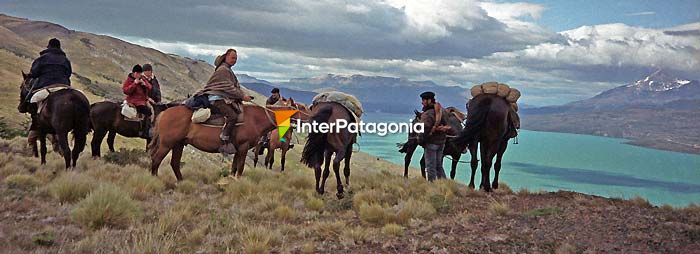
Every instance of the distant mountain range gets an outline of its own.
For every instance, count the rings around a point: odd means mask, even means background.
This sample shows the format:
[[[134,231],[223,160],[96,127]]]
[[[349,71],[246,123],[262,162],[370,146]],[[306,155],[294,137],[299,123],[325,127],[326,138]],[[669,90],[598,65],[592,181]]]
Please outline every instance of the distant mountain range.
[[[631,139],[630,143],[655,148],[700,154],[700,86],[700,82],[676,77],[662,70],[658,70],[648,76],[636,81],[603,92],[591,98],[562,105],[536,108],[526,108],[521,111],[523,115],[523,129],[589,134],[624,138]]]
[[[308,78],[294,78],[287,82],[281,82],[276,84],[254,85],[247,86],[260,93],[268,94],[273,85],[280,87],[282,95],[286,97],[292,97],[302,102],[309,103],[312,97],[319,92],[328,91],[340,91],[355,95],[362,102],[366,112],[380,112],[409,114],[415,109],[420,109],[420,93],[427,91],[432,91],[436,93],[436,97],[444,106],[454,106],[463,110],[469,94],[467,89],[457,86],[442,86],[430,81],[413,81],[401,78],[374,76],[353,75],[349,76],[343,75],[328,74],[323,76]]]

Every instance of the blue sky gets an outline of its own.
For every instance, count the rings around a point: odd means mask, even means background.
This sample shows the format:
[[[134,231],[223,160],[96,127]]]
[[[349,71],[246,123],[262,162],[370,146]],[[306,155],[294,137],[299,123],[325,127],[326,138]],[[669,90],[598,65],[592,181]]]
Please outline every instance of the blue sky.
[[[0,0],[0,12],[21,17],[58,23],[69,28],[88,32],[105,34],[170,53],[210,60],[229,48],[236,48],[240,55],[235,71],[270,81],[285,81],[291,78],[322,76],[329,73],[345,75],[361,74],[407,78],[413,80],[431,80],[442,85],[456,85],[467,87],[489,81],[503,82],[519,88],[524,94],[521,102],[533,105],[559,104],[590,97],[605,90],[641,79],[659,68],[682,79],[700,79],[700,1],[614,1],[610,0],[574,1],[533,0],[529,1],[451,0],[328,0],[324,1],[296,0],[249,1],[243,0],[162,0],[142,1],[136,9],[133,3],[87,0],[61,1],[39,0]]]
[[[700,0],[671,0],[667,1],[659,0],[652,1],[648,0],[572,0],[568,1],[556,0],[531,0],[530,2],[546,6],[541,18],[535,22],[555,31],[563,31],[586,25],[593,25],[611,23],[622,23],[634,26],[640,26],[650,28],[665,28],[700,21]]]

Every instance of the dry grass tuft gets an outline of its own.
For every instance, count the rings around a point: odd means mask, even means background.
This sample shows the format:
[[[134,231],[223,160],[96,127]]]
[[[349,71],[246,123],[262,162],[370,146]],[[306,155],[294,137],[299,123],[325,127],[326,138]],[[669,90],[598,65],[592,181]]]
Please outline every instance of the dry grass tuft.
[[[305,203],[306,208],[313,211],[320,211],[322,210],[324,206],[324,202],[323,200],[310,195],[309,196],[306,200]]]
[[[144,200],[153,194],[159,193],[165,190],[165,186],[163,182],[157,177],[153,176],[149,173],[145,172],[141,172],[132,175],[129,177],[125,184],[127,188],[131,193],[132,197],[139,200]]]
[[[368,204],[364,203],[360,205],[359,212],[359,216],[362,221],[370,224],[381,225],[391,222],[391,216],[384,207],[378,204]]]
[[[356,226],[358,227],[349,227],[343,230],[341,234],[339,239],[344,246],[349,247],[357,245],[361,245],[369,239],[370,233],[368,229],[364,227]]]
[[[261,253],[270,253],[274,247],[280,244],[282,237],[281,233],[279,231],[258,225],[247,228],[241,235],[241,242],[243,249],[244,253],[254,254]]]
[[[67,172],[62,174],[48,186],[50,195],[62,203],[68,202],[69,203],[75,202],[87,196],[90,192],[96,188],[96,180],[90,176],[73,172]]]
[[[4,181],[9,188],[27,191],[32,191],[39,187],[42,183],[35,176],[26,174],[13,174],[6,177]]]
[[[404,230],[403,226],[393,223],[388,223],[390,224],[386,224],[382,229],[382,233],[385,235],[392,237],[396,237],[403,236],[404,232]]]
[[[556,254],[570,254],[577,253],[577,249],[576,246],[573,245],[566,242],[564,242],[557,247],[554,252]]]
[[[295,210],[286,205],[281,205],[276,208],[275,207],[274,214],[275,218],[281,220],[293,220],[297,215]]]
[[[126,228],[134,222],[140,217],[141,211],[137,203],[132,200],[127,193],[116,186],[112,184],[103,184],[96,190],[91,193],[84,199],[78,203],[72,213],[73,220],[89,228],[98,229],[103,227],[122,228]]]
[[[187,179],[177,183],[175,186],[175,190],[184,194],[190,194],[195,193],[198,187],[198,184],[193,181]]]
[[[643,208],[649,208],[653,207],[648,200],[639,196],[635,196],[635,197],[629,200],[631,202],[637,206]]]
[[[422,219],[426,220],[431,218],[436,214],[436,210],[429,202],[413,199],[409,199],[405,201],[401,201],[395,208],[397,210],[396,217],[396,222],[400,224],[404,224],[408,223],[412,219]]]
[[[492,215],[499,216],[505,216],[509,214],[510,210],[510,208],[507,204],[496,201],[494,201],[488,206],[488,210]]]

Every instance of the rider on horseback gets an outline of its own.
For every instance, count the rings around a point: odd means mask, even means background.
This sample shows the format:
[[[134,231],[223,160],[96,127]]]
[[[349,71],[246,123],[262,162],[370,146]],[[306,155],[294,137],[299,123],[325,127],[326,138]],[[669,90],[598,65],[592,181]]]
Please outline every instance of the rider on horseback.
[[[252,97],[244,94],[234,73],[231,69],[237,62],[237,53],[235,49],[228,49],[225,54],[217,57],[215,61],[216,69],[204,87],[196,92],[195,96],[207,95],[209,100],[213,106],[226,117],[226,122],[220,135],[222,145],[218,151],[227,154],[235,154],[236,150],[231,137],[235,138],[235,126],[238,116],[241,112],[241,105],[242,101],[252,101]]]
[[[160,103],[162,99],[160,86],[159,82],[157,78],[153,73],[153,69],[151,65],[152,64],[144,64],[143,67],[143,75],[146,81],[152,85],[152,88],[148,95],[150,103],[156,104]]]
[[[142,76],[143,68],[139,65],[135,65],[132,69],[132,73],[129,74],[123,84],[123,91],[126,96],[126,102],[135,106],[137,112],[143,115],[143,119],[141,121],[140,136],[144,138],[150,138],[151,110],[148,106],[148,94],[152,89],[152,85]]]
[[[28,107],[30,98],[31,98],[34,92],[46,87],[59,84],[61,85],[70,86],[70,77],[72,73],[72,68],[70,62],[61,48],[60,41],[55,38],[49,40],[47,48],[40,52],[40,56],[33,62],[28,77],[34,79],[28,95],[24,98],[25,102],[20,104],[19,111],[23,113],[31,110],[32,123],[30,125],[30,131],[29,136],[30,140],[35,137],[36,124],[35,121],[37,116],[36,107]]]

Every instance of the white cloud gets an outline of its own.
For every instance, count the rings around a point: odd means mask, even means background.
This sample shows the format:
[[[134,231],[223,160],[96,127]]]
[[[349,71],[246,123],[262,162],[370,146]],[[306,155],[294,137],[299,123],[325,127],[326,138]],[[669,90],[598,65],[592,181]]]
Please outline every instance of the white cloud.
[[[623,14],[626,16],[642,16],[655,15],[656,13],[652,11],[645,11],[643,12],[639,12],[629,13]]]

